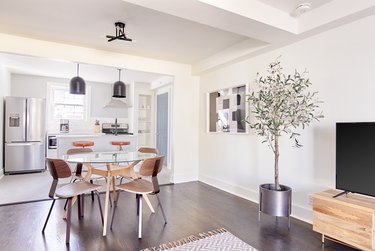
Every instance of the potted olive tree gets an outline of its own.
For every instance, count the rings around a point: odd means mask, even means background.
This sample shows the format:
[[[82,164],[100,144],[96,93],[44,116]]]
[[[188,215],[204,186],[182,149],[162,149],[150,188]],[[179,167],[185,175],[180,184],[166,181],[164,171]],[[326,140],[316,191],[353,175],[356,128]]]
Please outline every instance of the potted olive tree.
[[[306,128],[310,123],[323,117],[322,113],[319,109],[319,102],[316,97],[317,92],[309,92],[311,84],[306,71],[299,73],[296,69],[292,75],[284,75],[279,59],[277,59],[269,64],[267,76],[261,76],[258,72],[255,82],[258,88],[248,95],[248,102],[250,102],[251,110],[255,117],[253,121],[247,118],[247,122],[254,131],[258,135],[263,139],[262,143],[267,143],[274,153],[274,183],[260,185],[259,198],[259,217],[261,212],[274,216],[278,216],[289,217],[291,213],[291,203],[292,189],[279,183],[279,140],[282,135],[288,136],[296,147],[302,147],[298,140],[299,134],[297,130]],[[290,220],[288,225],[290,227]]]

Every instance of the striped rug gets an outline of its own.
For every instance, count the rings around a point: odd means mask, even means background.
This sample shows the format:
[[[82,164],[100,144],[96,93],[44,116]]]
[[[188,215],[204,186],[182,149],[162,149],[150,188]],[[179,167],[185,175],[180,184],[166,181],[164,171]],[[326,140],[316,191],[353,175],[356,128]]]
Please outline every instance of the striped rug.
[[[140,251],[159,251],[163,250],[172,251],[200,251],[207,250],[214,251],[212,250],[223,251],[258,251],[223,228],[215,230],[205,233],[201,233],[196,236],[193,235],[183,239],[176,241],[171,242],[154,247],[143,249]]]

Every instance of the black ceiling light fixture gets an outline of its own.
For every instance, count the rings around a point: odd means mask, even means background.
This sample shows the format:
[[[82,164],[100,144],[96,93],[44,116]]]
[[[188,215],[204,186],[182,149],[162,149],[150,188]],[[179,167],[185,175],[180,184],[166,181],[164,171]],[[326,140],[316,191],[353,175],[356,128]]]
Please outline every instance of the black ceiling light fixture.
[[[114,83],[113,90],[113,96],[111,97],[118,98],[126,98],[126,87],[125,83],[121,81],[121,69],[118,69],[119,73],[119,80]]]
[[[86,93],[86,87],[85,89],[86,84],[83,78],[79,77],[79,65],[77,62],[77,76],[72,78],[70,81],[70,94],[85,95]]]
[[[117,39],[127,41],[132,41],[132,39],[126,37],[126,35],[124,31],[125,25],[125,23],[121,22],[117,22],[115,23],[116,31],[116,36],[107,35],[106,37],[108,38],[108,42],[110,42]]]

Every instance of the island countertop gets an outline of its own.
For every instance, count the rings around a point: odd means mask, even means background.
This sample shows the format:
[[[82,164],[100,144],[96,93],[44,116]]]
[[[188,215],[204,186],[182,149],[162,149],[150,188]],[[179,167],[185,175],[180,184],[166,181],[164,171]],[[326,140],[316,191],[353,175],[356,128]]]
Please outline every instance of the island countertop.
[[[67,153],[67,149],[75,148],[72,143],[75,141],[90,141],[94,142],[94,146],[90,147],[94,151],[115,151],[120,148],[111,144],[112,141],[129,141],[130,144],[122,147],[124,151],[136,151],[138,148],[138,141],[136,135],[124,134],[120,134],[116,135],[99,133],[97,134],[62,134],[56,135],[57,141],[57,156],[60,158]]]

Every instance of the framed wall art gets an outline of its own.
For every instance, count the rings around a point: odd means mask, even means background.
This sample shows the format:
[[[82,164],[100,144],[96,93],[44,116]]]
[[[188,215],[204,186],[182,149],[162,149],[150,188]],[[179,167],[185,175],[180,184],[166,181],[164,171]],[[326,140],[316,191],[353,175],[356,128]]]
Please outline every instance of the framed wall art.
[[[248,133],[247,125],[245,121],[247,117],[248,113],[248,104],[246,100],[247,85],[241,85],[232,87],[211,92],[207,94],[208,116],[208,132],[229,133]]]

